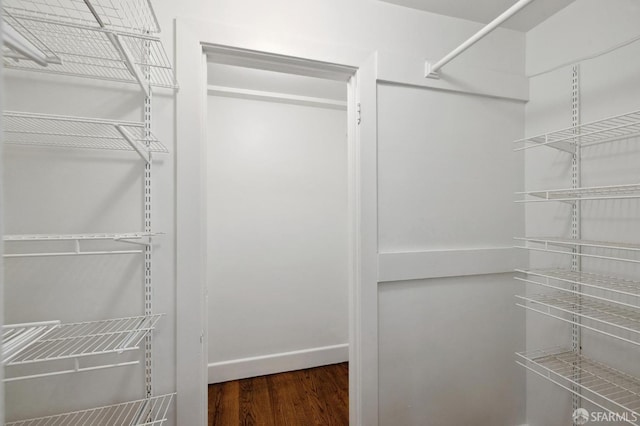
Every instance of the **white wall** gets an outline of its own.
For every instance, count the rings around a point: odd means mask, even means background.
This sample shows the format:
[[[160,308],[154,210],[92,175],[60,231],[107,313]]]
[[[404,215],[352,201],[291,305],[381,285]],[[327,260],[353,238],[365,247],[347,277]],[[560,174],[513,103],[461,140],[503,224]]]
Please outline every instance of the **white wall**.
[[[206,42],[359,67],[374,51],[378,51],[378,79],[413,85],[408,91],[421,91],[415,85],[491,95],[485,100],[473,105],[452,101],[453,107],[448,115],[460,119],[441,123],[455,129],[442,142],[460,147],[465,140],[468,144],[478,143],[466,137],[465,126],[480,127],[484,110],[493,108],[494,97],[525,98],[519,90],[526,87],[520,79],[524,70],[523,34],[502,30],[494,33],[448,67],[443,80],[424,82],[424,59],[440,57],[479,28],[480,24],[424,13],[371,0],[311,2],[291,2],[282,0],[267,4],[253,1],[186,2],[172,7],[168,3],[158,12],[162,20],[174,13],[196,21],[184,20],[178,25],[184,35],[206,35]],[[430,241],[427,233],[419,233],[411,243],[422,250],[429,248],[447,258],[447,264],[452,265],[451,275],[462,274],[454,259],[466,249],[475,248],[486,254],[498,249],[498,262],[489,262],[488,272],[504,272],[514,265],[510,251],[502,245],[510,246],[516,223],[509,219],[503,227],[489,212],[495,194],[499,193],[500,203],[494,210],[502,213],[501,206],[516,214],[510,196],[519,179],[512,162],[491,164],[484,173],[478,171],[478,162],[470,155],[462,158],[455,156],[457,169],[437,168],[446,175],[436,175],[435,169],[403,182],[404,187],[394,187],[393,183],[381,181],[380,189],[403,191],[407,194],[419,194],[431,189],[424,177],[437,180],[462,197],[476,194],[462,184],[451,186],[450,182],[466,176],[484,183],[490,194],[480,205],[469,203],[462,218],[461,230],[474,230],[473,238],[464,238],[464,231],[455,239]],[[429,111],[422,108],[421,99],[429,99],[429,95],[414,95],[406,105],[388,105],[386,112],[379,114],[378,119],[383,120],[391,107],[411,112],[412,121],[402,131],[419,135],[400,159],[409,172],[418,167],[425,139],[423,122],[429,118]],[[378,392],[371,396],[371,389],[365,389],[363,424],[374,426],[381,419],[390,419],[390,406],[381,401],[378,411],[378,397],[386,398],[391,390],[404,386],[402,379],[388,376]],[[497,128],[490,139],[482,139],[493,152],[500,152],[500,158],[505,158],[511,147],[510,140],[522,136],[523,124],[521,120],[507,129]],[[188,113],[191,105],[198,102],[191,70],[198,63],[193,42],[191,59],[178,66],[179,77],[188,80],[189,94],[182,92],[180,102]],[[380,359],[379,371],[363,371],[375,386],[379,372],[389,371],[391,343],[385,342],[365,348],[367,359]],[[385,324],[406,311],[419,317],[416,306],[401,301],[373,320],[377,324]],[[406,348],[406,369],[439,368],[436,363],[428,363],[412,348]],[[524,399],[524,374],[510,369],[515,398]],[[467,279],[448,281],[450,295],[463,294]],[[398,225],[390,221],[378,229],[381,235],[404,234],[405,229],[387,227]],[[197,194],[199,182],[197,173],[185,170],[184,179]],[[395,156],[392,134],[387,141],[388,150],[379,152],[381,163]],[[407,212],[406,226],[418,228],[421,224],[418,211]],[[507,357],[517,348],[517,342],[511,341],[500,345],[501,355]],[[479,275],[481,259],[467,261],[467,273]],[[505,413],[501,420],[522,422],[524,415],[521,403],[519,414]],[[411,406],[407,415],[415,419],[424,416],[423,406]],[[478,349],[482,360],[488,360],[494,349],[489,345]],[[433,224],[454,233],[458,223],[447,218],[446,224]],[[196,386],[197,379],[185,356],[185,372]],[[507,112],[523,118],[522,106],[515,103]],[[503,394],[499,383],[493,382],[488,392],[496,396]],[[439,157],[443,164],[452,160],[455,148]],[[502,297],[509,298],[514,288],[499,286]],[[481,287],[488,284],[485,278],[475,276],[469,279]],[[460,298],[460,310],[468,309],[472,299]],[[442,317],[432,312],[431,320],[445,327]],[[457,420],[440,411],[436,414],[455,425]],[[467,329],[459,338],[472,340],[473,332]],[[184,151],[194,159],[198,158],[196,147]],[[398,254],[401,259],[412,257],[413,252],[403,251]],[[196,332],[185,338],[185,343],[195,342]],[[473,374],[472,366],[461,366],[465,373]],[[477,223],[471,228],[477,210],[481,213]],[[418,278],[427,278],[431,273],[423,271]],[[513,321],[520,327],[523,323],[521,318]],[[376,188],[366,188],[367,193],[376,192]],[[376,305],[383,300],[375,298],[372,303]],[[362,120],[372,120],[372,116],[364,116]],[[190,357],[191,363],[197,362],[197,357]],[[421,197],[419,208],[425,208]],[[499,180],[498,188],[490,187]],[[185,386],[190,393],[195,387]],[[445,250],[454,247],[454,254]],[[505,317],[495,316],[493,322]],[[209,19],[212,23],[197,23]],[[499,218],[510,217],[508,212]]]
[[[346,110],[306,106],[290,102],[219,96],[208,97],[207,204],[209,319],[209,379],[210,383],[341,362],[348,359],[347,143],[346,136]],[[219,86],[293,94],[304,96],[334,93],[335,97],[346,98],[346,83],[225,66],[210,66],[210,83]]]
[[[510,142],[521,135],[523,123],[523,103],[433,90],[382,84],[378,88],[379,116],[378,120],[379,136],[378,146],[379,160],[379,249],[381,253],[470,248],[506,247],[511,245],[513,234],[523,222],[513,201],[513,194],[521,184],[518,161]]]
[[[524,423],[525,399],[523,381],[524,373],[513,361],[513,352],[523,347],[524,340],[523,313],[514,305],[514,295],[521,292],[520,286],[513,284],[512,273],[503,274],[383,283],[380,287],[380,425],[519,425]]]
[[[524,105],[518,102],[431,90],[382,84],[378,88],[379,118],[379,249],[382,254],[424,255],[423,263],[435,252],[440,253],[442,262],[454,263],[449,273],[438,275],[439,265],[424,269],[423,280],[384,283],[379,287],[380,321],[380,425],[415,425],[499,424],[514,425],[524,423],[524,373],[516,368],[512,355],[524,346],[524,314],[516,309],[513,296],[522,290],[508,274],[480,275],[485,252],[511,246],[513,235],[522,231],[523,211],[513,203],[513,193],[522,186],[521,157],[513,154],[511,142],[522,134]],[[468,260],[462,260],[455,255],[469,249],[480,249]],[[513,263],[502,259],[503,273]]]
[[[640,35],[637,24],[640,20],[640,5],[635,1],[619,0],[605,2],[582,0],[574,3],[527,34],[527,72],[534,75],[603,51]],[[583,123],[640,109],[640,78],[638,72],[640,65],[640,43],[637,42],[593,59],[580,61],[581,117]],[[533,135],[571,125],[571,66],[565,66],[544,74],[537,75],[530,80],[530,99],[526,111],[526,135]],[[637,171],[640,150],[637,138],[583,149],[583,186],[590,186],[637,182],[640,177]],[[640,205],[637,200],[583,202],[583,237],[587,239],[628,242],[637,242],[635,236],[640,228],[637,212]],[[531,426],[570,423],[571,400],[567,392],[540,378],[529,375],[527,387],[527,423]],[[529,189],[570,187],[570,157],[553,149],[540,149],[529,150],[526,156],[526,185]],[[639,374],[636,347],[585,331],[583,335],[583,350],[586,355],[635,375]],[[531,205],[526,208],[526,231],[528,235],[570,235],[570,211],[568,206],[553,203],[548,205]],[[532,313],[527,315],[527,349],[537,349],[570,344],[570,327]],[[637,278],[639,269],[619,262],[583,261],[583,268],[590,271]],[[568,266],[569,257],[531,255],[531,267]],[[541,293],[540,288],[530,287],[528,293]],[[596,409],[587,403],[586,409]]]

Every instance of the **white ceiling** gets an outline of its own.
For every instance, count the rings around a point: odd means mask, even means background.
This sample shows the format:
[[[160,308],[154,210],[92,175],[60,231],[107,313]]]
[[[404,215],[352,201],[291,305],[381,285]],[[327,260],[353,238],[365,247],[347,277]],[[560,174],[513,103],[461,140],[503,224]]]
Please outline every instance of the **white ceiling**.
[[[487,24],[517,2],[514,0],[380,0],[390,3],[422,10],[438,14],[450,16]],[[525,32],[531,29],[575,0],[535,0],[503,24],[503,27]]]

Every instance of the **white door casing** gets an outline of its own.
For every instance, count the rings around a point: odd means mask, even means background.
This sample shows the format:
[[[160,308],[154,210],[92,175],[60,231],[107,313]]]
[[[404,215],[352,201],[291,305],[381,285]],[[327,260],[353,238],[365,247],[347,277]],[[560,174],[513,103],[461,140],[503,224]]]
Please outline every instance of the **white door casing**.
[[[345,53],[345,49],[315,48],[316,55],[306,55],[307,49],[290,52],[263,52],[230,40],[239,39],[235,30],[205,22],[177,19],[176,27],[176,71],[180,89],[176,101],[177,138],[176,149],[176,243],[177,378],[177,425],[206,425],[207,399],[207,373],[206,196],[206,103],[207,89],[206,66],[208,53],[226,51],[237,54],[246,60],[262,62],[264,66],[290,72],[329,77],[349,74],[349,167],[350,261],[349,299],[350,424],[377,426],[378,409],[377,318],[377,164],[376,87],[377,55],[373,54],[358,69],[363,53],[359,51]]]

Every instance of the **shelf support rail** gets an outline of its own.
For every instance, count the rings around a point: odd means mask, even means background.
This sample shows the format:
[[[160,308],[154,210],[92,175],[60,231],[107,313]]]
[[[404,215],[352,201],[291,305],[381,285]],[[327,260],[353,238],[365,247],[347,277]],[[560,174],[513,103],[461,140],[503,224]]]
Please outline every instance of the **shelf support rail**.
[[[439,74],[438,72],[443,66],[447,64],[483,38],[488,34],[494,30],[505,21],[518,12],[534,0],[520,0],[471,37],[464,42],[441,59],[433,64],[428,61],[425,64],[425,77],[430,78],[439,78]]]
[[[580,137],[580,94],[579,65],[575,65],[572,70],[572,123],[574,140],[572,141],[576,151],[572,154],[572,189],[581,188],[581,149],[579,141]],[[576,354],[581,354],[582,348],[582,334],[581,330],[582,322],[581,310],[582,302],[582,296],[578,295],[578,311],[572,314],[572,349]],[[577,240],[581,240],[581,201],[575,201],[572,206],[571,235],[572,239]],[[577,372],[581,367],[578,363],[573,366],[576,373],[575,377],[578,377],[578,383],[572,385],[573,390],[572,395],[572,408],[575,410],[582,407],[580,380]],[[579,273],[582,269],[581,255],[582,251],[580,246],[575,246],[572,250],[572,257],[571,270]],[[581,294],[582,290],[581,285],[577,283],[573,283],[570,289]]]
[[[153,246],[150,244],[144,247],[144,313],[147,317],[153,315],[153,276],[152,272]],[[144,231],[149,233],[152,232],[152,191],[153,162],[147,162],[144,166]],[[144,341],[145,375],[144,381],[146,398],[152,398],[154,395],[153,366],[154,362],[153,351],[153,333],[150,332],[145,335]],[[152,134],[151,132],[152,124],[152,91],[150,86],[144,86],[148,89],[144,101],[144,120],[146,143],[147,147],[149,147]],[[151,82],[151,67],[143,66],[145,81]],[[144,53],[147,59],[151,57],[151,47],[148,41],[145,45]],[[147,421],[151,421],[151,412],[148,413]]]

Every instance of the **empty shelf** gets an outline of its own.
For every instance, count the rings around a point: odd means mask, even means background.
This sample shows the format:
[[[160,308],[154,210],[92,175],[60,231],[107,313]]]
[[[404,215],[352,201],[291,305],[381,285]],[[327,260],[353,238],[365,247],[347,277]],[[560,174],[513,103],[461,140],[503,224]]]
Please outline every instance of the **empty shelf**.
[[[10,366],[57,360],[116,353],[138,349],[140,342],[149,331],[153,330],[162,314],[88,322],[62,324],[43,337],[37,340],[27,348],[23,350],[10,360],[6,365]]]
[[[566,283],[580,285],[589,288],[606,291],[622,295],[640,297],[640,281],[636,281],[590,273],[573,271],[560,269],[554,269],[550,270],[515,270],[518,272],[526,274],[530,277],[543,278],[543,282],[515,277],[519,280],[541,285],[548,285],[551,280],[564,282]]]
[[[23,252],[17,253],[7,249],[6,248],[4,258],[26,257],[65,256],[94,255],[127,254],[134,254],[143,253],[143,250],[137,249],[130,250],[130,249],[115,248],[110,246],[99,250],[94,247],[88,251],[83,248],[81,243],[88,241],[99,241],[106,242],[110,241],[118,243],[126,243],[145,246],[151,244],[151,238],[162,234],[158,233],[152,233],[138,232],[140,233],[88,234],[37,234],[5,235],[4,238],[5,243],[26,243],[30,242],[51,243],[74,243],[71,251],[68,248],[69,244],[56,251],[43,251]]]
[[[61,323],[58,321],[48,321],[46,322],[39,322],[19,324],[5,325],[2,328],[2,364],[8,363],[22,351],[26,349],[38,340],[43,338]]]
[[[640,346],[640,310],[634,309],[619,307],[593,300],[588,297],[562,292],[527,297],[523,296],[515,296],[526,303],[517,305],[527,309],[612,337]],[[563,312],[582,319],[582,321],[564,318]]]
[[[562,247],[568,249],[588,248],[593,249],[616,250],[630,252],[636,252],[640,251],[640,245],[628,243],[610,242],[587,240],[580,240],[567,238],[551,237],[516,237],[515,240],[524,242],[525,246],[516,246],[515,248],[552,253],[567,254],[575,254],[582,257],[586,257],[635,263],[640,263],[638,259],[629,258],[607,255],[603,255],[588,253],[574,253],[570,251],[556,250],[551,247]],[[533,246],[540,245],[541,247]]]
[[[167,419],[167,413],[175,394],[168,394],[125,403],[46,417],[6,423],[6,426],[33,426],[56,425],[99,426],[121,426],[162,425]]]
[[[146,130],[143,123],[112,121],[39,114],[32,114],[16,112],[4,112],[4,142],[9,144],[36,145],[76,148],[86,148],[116,150],[139,150],[165,153],[169,151],[152,135],[146,136]]]
[[[61,63],[60,58],[46,45],[41,41],[5,9],[3,9],[3,23],[2,30],[3,36],[2,53],[4,58],[11,58],[15,60],[32,60],[38,63],[42,66],[46,66],[50,63]]]
[[[571,127],[528,138],[518,140],[513,143],[523,145],[515,149],[517,151],[542,146],[547,146],[569,152],[574,152],[576,144],[583,147],[620,140],[627,139],[640,136],[640,110],[628,113],[619,115],[588,123],[575,127]]]
[[[126,32],[144,33],[149,32],[158,33],[160,29],[149,0],[12,0],[3,0],[4,9],[17,17],[47,19],[69,24],[92,26],[96,28],[104,27]]]
[[[50,241],[101,240],[111,240],[115,241],[124,240],[136,240],[159,235],[158,233],[106,233],[84,234],[35,234],[5,235],[4,237],[4,241]]]
[[[18,57],[5,56],[3,60],[5,67],[9,68],[67,75],[139,84],[147,93],[147,85],[170,88],[176,88],[175,79],[171,64],[159,38],[151,35],[126,33],[66,23],[38,17],[20,16],[12,15],[20,24],[11,26],[35,46],[46,46],[47,51],[55,55],[56,60],[44,66],[30,60],[22,60]]]
[[[634,377],[566,349],[556,349],[554,350],[540,350],[517,354],[523,361],[517,361],[518,364],[607,411],[624,416],[628,423],[639,426],[635,419],[640,417],[640,380]]]
[[[640,184],[626,184],[624,185],[601,186],[595,187],[589,187],[570,189],[561,189],[520,192],[516,194],[526,197],[522,200],[518,200],[515,202],[532,202],[555,201],[601,200],[616,199],[629,199],[640,198]],[[529,197],[535,197],[535,199],[527,198]]]

